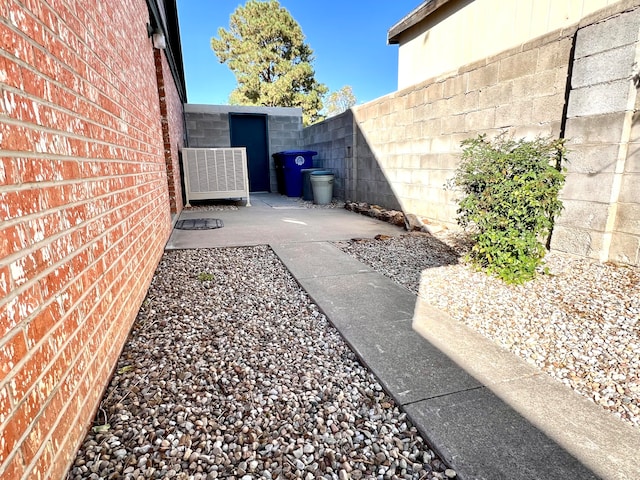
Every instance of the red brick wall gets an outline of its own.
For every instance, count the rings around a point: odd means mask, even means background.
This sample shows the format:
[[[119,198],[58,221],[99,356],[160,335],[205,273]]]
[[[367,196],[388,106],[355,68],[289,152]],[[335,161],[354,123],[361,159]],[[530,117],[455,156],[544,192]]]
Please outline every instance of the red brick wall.
[[[183,145],[184,134],[183,103],[173,82],[170,69],[165,55],[159,50],[155,50],[156,71],[158,76],[158,88],[163,131],[165,159],[167,170],[169,195],[171,210],[173,214],[179,213],[183,208],[181,180],[180,179],[179,150]]]
[[[147,34],[148,10],[144,0],[0,0],[0,479],[62,478],[90,422],[170,233],[170,211],[159,95],[153,48]],[[176,93],[170,74],[164,75],[165,97],[170,98],[168,131],[172,150],[182,143],[180,109],[174,106]]]

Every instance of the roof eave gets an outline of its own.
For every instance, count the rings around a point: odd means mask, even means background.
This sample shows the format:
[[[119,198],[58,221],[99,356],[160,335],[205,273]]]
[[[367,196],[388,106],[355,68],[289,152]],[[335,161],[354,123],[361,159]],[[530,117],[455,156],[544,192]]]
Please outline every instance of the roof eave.
[[[399,44],[399,41],[401,34],[422,21],[429,15],[452,0],[427,0],[421,4],[389,29],[387,37],[387,44]]]

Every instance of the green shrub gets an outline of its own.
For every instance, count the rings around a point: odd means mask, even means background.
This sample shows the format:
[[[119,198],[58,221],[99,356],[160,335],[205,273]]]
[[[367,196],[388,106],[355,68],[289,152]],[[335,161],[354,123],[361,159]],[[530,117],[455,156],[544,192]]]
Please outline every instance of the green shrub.
[[[529,141],[523,139],[515,140],[502,135],[490,142],[484,135],[462,141],[463,154],[461,162],[451,183],[465,194],[458,206],[458,223],[466,229],[471,229],[474,243],[468,258],[478,267],[501,278],[504,282],[520,284],[532,279],[546,252],[542,241],[551,231],[554,219],[563,207],[558,195],[564,183],[564,174],[558,170],[565,152],[564,139],[539,138]]]

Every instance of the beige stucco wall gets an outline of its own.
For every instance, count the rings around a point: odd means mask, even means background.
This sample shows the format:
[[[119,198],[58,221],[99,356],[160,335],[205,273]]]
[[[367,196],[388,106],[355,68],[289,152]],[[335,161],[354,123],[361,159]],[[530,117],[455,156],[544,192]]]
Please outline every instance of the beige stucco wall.
[[[402,89],[436,76],[456,70],[459,66],[468,64],[521,44],[545,34],[574,24],[587,15],[610,4],[615,4],[616,0],[482,0],[468,1],[463,0],[449,3],[400,36],[398,79],[398,88]]]

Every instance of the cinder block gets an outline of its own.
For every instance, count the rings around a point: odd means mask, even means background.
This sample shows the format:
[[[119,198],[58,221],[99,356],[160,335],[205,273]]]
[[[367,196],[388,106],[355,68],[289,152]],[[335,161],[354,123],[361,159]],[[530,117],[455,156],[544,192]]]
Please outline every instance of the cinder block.
[[[448,153],[451,149],[451,135],[439,135],[432,138],[430,152],[433,153]]]
[[[541,72],[558,68],[562,68],[566,71],[569,61],[572,42],[571,37],[566,37],[540,47],[536,72]]]
[[[470,71],[468,75],[468,81],[467,90],[468,92],[482,89],[494,85],[498,82],[499,63],[493,63],[477,69]]]
[[[578,30],[576,38],[575,58],[577,59],[637,42],[640,23],[640,8],[615,16],[605,21],[586,26]]]
[[[513,86],[512,82],[503,82],[492,86],[481,89],[479,93],[479,97],[478,108],[483,109],[511,103],[513,99]]]
[[[576,88],[624,79],[626,80],[630,79],[633,73],[633,67],[636,60],[636,48],[635,44],[631,44],[589,56],[580,58],[575,61],[572,74],[572,88]]]
[[[413,121],[413,110],[404,110],[397,112],[393,115],[394,121],[397,125],[401,125],[405,126],[411,124]]]
[[[523,100],[516,100],[510,104],[499,106],[496,110],[496,115],[495,126],[498,128],[507,128],[515,125],[528,124],[532,121],[533,101],[525,96]]]
[[[447,78],[444,82],[443,87],[443,94],[444,98],[449,98],[466,93],[467,89],[467,80],[468,74],[463,74]]]
[[[573,173],[569,172],[566,177],[565,184],[561,192],[561,198],[568,200],[591,202],[608,204],[611,198],[613,175],[608,173],[590,174]]]
[[[442,121],[441,117],[438,117],[422,122],[421,135],[423,137],[432,138],[441,134],[442,130]]]
[[[487,109],[471,112],[465,115],[465,129],[469,132],[477,132],[489,129],[494,128],[495,124],[495,108],[489,108]]]
[[[615,226],[616,231],[634,235],[640,239],[640,202],[639,204],[636,198],[634,203],[619,203],[617,207],[617,212]]]
[[[426,185],[430,185],[430,173],[431,169],[420,169],[412,171],[412,176],[411,183],[425,186]]]
[[[463,109],[466,112],[474,111],[479,109],[479,91],[471,91],[464,94]]]
[[[525,76],[535,73],[537,68],[538,54],[538,49],[536,49],[515,54],[501,60],[499,66],[499,74],[498,81],[501,82],[506,81]]]
[[[572,90],[569,98],[568,117],[573,117],[605,114],[625,111],[632,86],[631,79],[626,79]]]
[[[606,225],[609,208],[608,203],[599,203],[588,201],[563,200],[563,209],[560,216],[557,220],[557,224],[567,227],[578,228],[588,230],[604,231]]]
[[[433,117],[433,109],[431,105],[421,105],[411,109],[412,117],[412,122],[421,122],[428,119]]]
[[[378,115],[381,116],[388,115],[391,113],[392,109],[392,101],[389,99],[383,99],[385,100],[381,101],[378,107]]]
[[[440,113],[437,117],[441,117],[444,115],[453,115],[465,112],[465,108],[466,94],[463,93],[446,99],[444,104],[445,110]]]
[[[548,123],[554,121],[561,121],[564,107],[564,95],[560,93],[558,94],[542,97],[537,97],[533,99],[532,106],[532,114],[531,121],[534,123]]]
[[[407,100],[406,107],[410,108],[421,105],[425,103],[425,99],[426,89],[424,88],[420,88],[413,91],[407,96]]]
[[[511,132],[515,137],[531,139],[538,137],[552,137],[557,138],[560,130],[560,121],[537,125],[533,124],[521,126],[516,126]]]
[[[417,122],[413,122],[405,127],[405,134],[407,140],[420,139],[422,132],[422,124]]]
[[[636,266],[640,266],[640,235],[633,235],[620,232],[614,232],[609,251],[609,261],[618,262]]]
[[[427,103],[432,103],[436,101],[444,99],[444,82],[436,82],[427,86],[426,90],[425,101]]]
[[[465,115],[459,114],[461,115],[455,115],[442,118],[441,123],[441,129],[443,134],[461,133],[465,131]]]
[[[622,177],[621,188],[618,200],[620,202],[640,205],[640,172],[635,173],[625,173]]]
[[[574,144],[569,137],[567,144],[568,153],[564,165],[569,172],[588,174],[611,173],[614,171],[619,149],[619,144]]]
[[[625,171],[628,172],[640,173],[640,142],[629,143],[628,154],[625,165]]]
[[[528,77],[519,78],[514,80],[514,88],[513,92],[514,98],[546,96],[557,94],[564,95],[567,80],[566,69],[553,69],[540,72]]]
[[[613,113],[615,114],[569,118],[566,127],[566,137],[572,139],[573,144],[594,144],[619,143],[623,138],[623,125],[625,113]]]
[[[603,234],[599,232],[590,231],[577,228],[567,227],[562,225],[556,224],[552,236],[550,249],[594,259],[598,260],[602,249]]]

